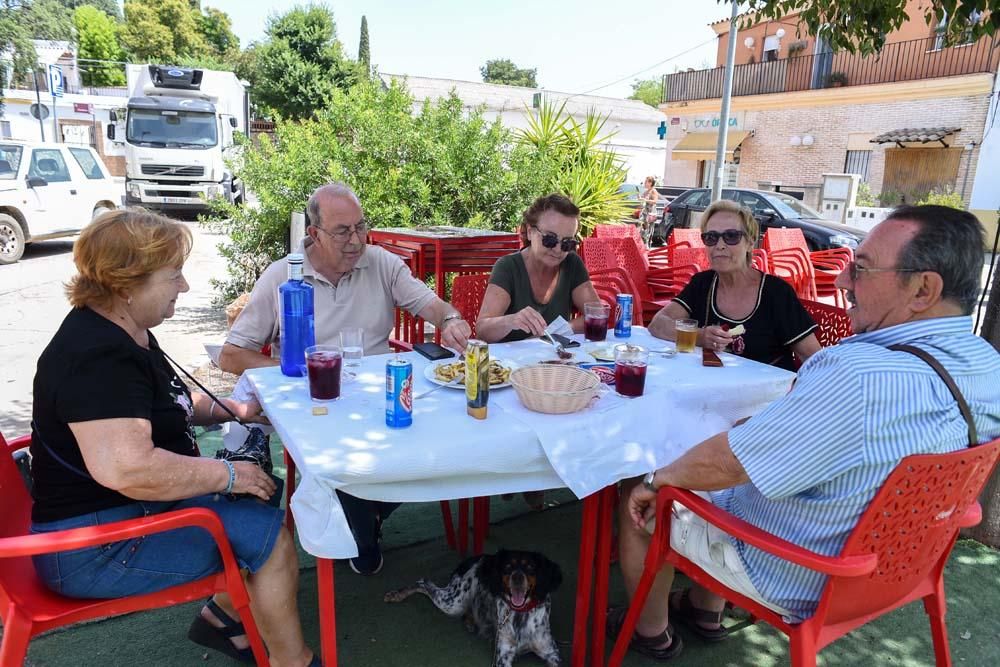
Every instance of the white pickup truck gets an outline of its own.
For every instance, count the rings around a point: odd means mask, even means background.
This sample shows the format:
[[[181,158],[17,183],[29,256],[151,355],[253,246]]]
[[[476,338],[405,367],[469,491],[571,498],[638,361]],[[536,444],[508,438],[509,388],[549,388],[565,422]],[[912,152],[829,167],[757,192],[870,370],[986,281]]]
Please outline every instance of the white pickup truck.
[[[116,208],[122,203],[124,192],[122,184],[115,182],[97,153],[91,147],[80,145],[0,140],[0,265],[16,263],[23,254],[26,245],[33,242],[75,235],[97,215]]]

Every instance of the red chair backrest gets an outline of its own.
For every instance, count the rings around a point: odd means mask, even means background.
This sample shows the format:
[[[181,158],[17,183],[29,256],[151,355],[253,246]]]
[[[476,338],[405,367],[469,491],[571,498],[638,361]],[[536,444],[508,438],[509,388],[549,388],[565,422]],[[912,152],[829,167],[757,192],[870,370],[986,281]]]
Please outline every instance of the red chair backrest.
[[[451,298],[451,305],[461,314],[463,319],[470,325],[474,336],[476,331],[475,324],[481,308],[485,291],[489,283],[490,274],[483,274],[461,275],[455,277],[452,285]]]
[[[845,309],[820,302],[802,299],[801,303],[817,324],[816,336],[821,347],[827,347],[838,344],[844,338],[853,335],[853,331],[850,319]]]
[[[621,238],[619,239],[606,239],[602,240],[611,250],[615,259],[613,266],[617,266],[623,269],[636,286],[639,294],[644,301],[652,300],[652,293],[647,283],[648,264],[644,257],[644,253],[638,248],[632,239]]]
[[[846,542],[840,556],[876,554],[879,562],[872,573],[863,577],[830,577],[825,588],[816,614],[826,613],[825,624],[876,614],[892,606],[926,580],[932,585],[936,581],[962,525],[961,520],[977,500],[1000,456],[1000,438],[986,444],[949,453],[916,455],[904,458],[882,485]]]
[[[634,238],[641,241],[638,228],[634,225],[628,224],[603,224],[595,226],[595,236],[598,238]]]
[[[0,537],[16,537],[29,534],[32,500],[18,468],[13,459],[14,452],[29,445],[29,437],[18,438],[9,442],[0,433],[0,505],[3,509],[0,513]],[[38,577],[30,557],[18,557],[0,559],[0,605],[5,613],[11,600],[18,602],[40,598],[52,598],[53,596]]]
[[[755,248],[752,252],[752,267],[764,273],[769,272],[769,265],[767,252],[761,248]]]
[[[591,237],[584,240],[581,249],[582,256],[585,265],[589,272],[594,272],[617,267],[617,260],[614,250],[608,242],[613,239],[606,237]]]
[[[703,246],[699,247],[677,247],[673,249],[671,267],[696,266],[698,271],[703,271],[710,268],[710,261],[707,248]]]
[[[804,236],[801,230],[797,228],[770,228],[765,231],[763,242],[763,246],[766,251],[770,252],[792,248],[796,248],[801,249],[808,257],[809,249]]]
[[[629,294],[633,295],[632,324],[641,325],[643,320],[643,302],[634,283],[619,266],[590,273],[590,279],[599,297],[611,307],[611,321],[617,322],[618,313],[617,294]]]
[[[670,240],[667,244],[680,243],[687,243],[691,248],[705,247],[701,239],[701,232],[700,228],[676,228],[672,230]]]

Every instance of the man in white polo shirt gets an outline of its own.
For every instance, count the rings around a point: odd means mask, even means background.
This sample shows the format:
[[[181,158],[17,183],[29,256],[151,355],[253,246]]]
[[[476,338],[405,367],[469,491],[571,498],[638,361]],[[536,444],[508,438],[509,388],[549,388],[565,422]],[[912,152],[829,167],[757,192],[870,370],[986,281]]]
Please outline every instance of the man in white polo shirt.
[[[434,324],[441,332],[443,346],[462,352],[472,331],[458,312],[412,275],[400,258],[379,247],[366,245],[367,224],[357,195],[344,183],[332,183],[319,187],[310,197],[306,209],[307,236],[299,250],[304,255],[303,278],[314,287],[316,343],[337,345],[339,332],[346,327],[363,327],[365,355],[389,352],[388,339],[394,324],[394,309],[398,307]],[[271,264],[259,278],[242,313],[233,325],[220,356],[219,365],[225,371],[239,375],[249,368],[279,364],[280,310],[279,286],[287,280],[287,260],[281,259]],[[363,500],[338,492],[359,548],[359,556],[351,560],[351,568],[361,574],[376,574],[382,567],[382,557],[378,541],[381,523],[398,504]],[[260,349],[271,343],[273,357],[262,354]]]

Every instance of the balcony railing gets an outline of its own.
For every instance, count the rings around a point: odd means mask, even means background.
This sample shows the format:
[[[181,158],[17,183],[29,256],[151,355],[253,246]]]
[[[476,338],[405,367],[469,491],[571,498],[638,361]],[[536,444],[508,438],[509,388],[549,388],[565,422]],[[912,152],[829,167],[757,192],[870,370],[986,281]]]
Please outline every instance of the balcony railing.
[[[1000,62],[1000,43],[997,38],[983,38],[968,44],[942,48],[937,37],[887,44],[879,54],[868,56],[843,52],[827,52],[735,66],[732,95],[739,96],[780,93],[832,87],[878,84],[980,73],[995,73]],[[664,76],[661,99],[663,103],[722,98],[724,67],[714,69],[674,73]]]

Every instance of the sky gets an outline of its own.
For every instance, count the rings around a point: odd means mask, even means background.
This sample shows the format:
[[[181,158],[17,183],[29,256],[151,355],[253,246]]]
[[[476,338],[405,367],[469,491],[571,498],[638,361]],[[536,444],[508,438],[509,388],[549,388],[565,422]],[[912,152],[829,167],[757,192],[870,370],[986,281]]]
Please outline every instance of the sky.
[[[636,78],[655,78],[679,68],[714,67],[716,51],[715,34],[707,24],[730,15],[730,5],[710,0],[665,0],[655,3],[622,4],[601,0],[339,0],[327,4],[333,11],[338,36],[349,56],[356,58],[362,14],[368,18],[372,63],[383,73],[474,81],[482,81],[479,69],[489,59],[508,58],[521,68],[536,68],[538,86],[554,91],[624,97],[632,93],[630,83]],[[269,0],[202,0],[202,7],[214,7],[228,13],[243,47],[255,40],[263,40],[268,16],[289,9],[292,3]]]

